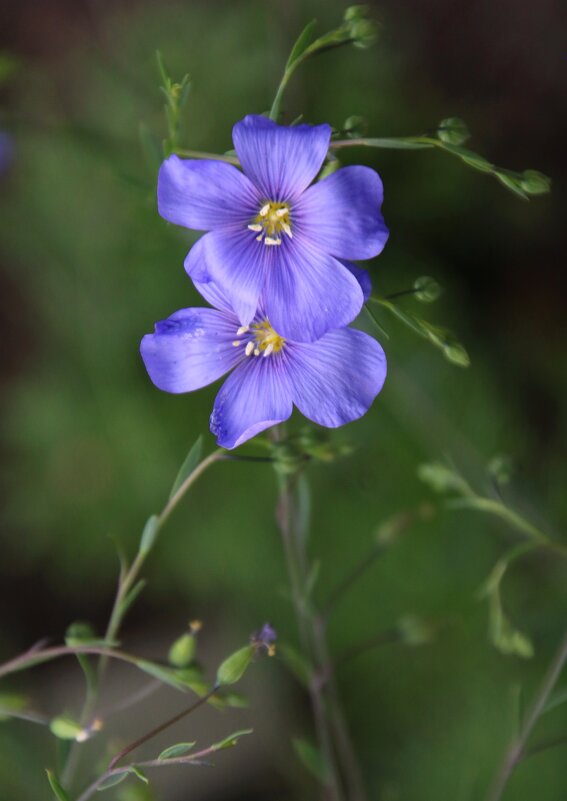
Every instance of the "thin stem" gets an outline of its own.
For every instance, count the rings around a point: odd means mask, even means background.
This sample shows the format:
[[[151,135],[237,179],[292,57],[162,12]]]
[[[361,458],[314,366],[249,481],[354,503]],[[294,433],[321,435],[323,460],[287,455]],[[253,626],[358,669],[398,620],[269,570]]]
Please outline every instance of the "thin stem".
[[[194,150],[175,148],[173,152],[178,155],[183,157],[195,159],[217,160],[229,163],[237,166],[241,166],[238,157],[224,154],[218,154]]]
[[[216,684],[210,691],[179,713],[167,720],[144,735],[138,738],[120,751],[109,763],[108,770],[112,771],[123,758],[143,744],[150,740],[194,711],[209,701],[212,696],[220,689]]]
[[[218,750],[215,745],[209,747],[190,755],[165,759],[155,759],[142,761],[117,768],[109,769],[92,783],[80,796],[76,801],[88,801],[103,783],[112,776],[127,771],[132,767],[143,768],[155,768],[186,764],[201,765],[206,763],[202,759]]]
[[[517,765],[526,755],[526,744],[541,715],[567,661],[567,630],[563,639],[537,694],[534,698],[518,737],[511,742],[505,753],[486,801],[498,801],[502,798],[507,785]]]
[[[107,628],[104,637],[106,641],[113,642],[117,637],[129,604],[125,603],[129,593],[133,590],[144,563],[151,550],[139,548],[134,560],[124,574],[121,573],[116,594]],[[195,482],[206,470],[210,466],[225,457],[223,449],[218,449],[202,461],[187,477],[172,496],[168,500],[157,518],[155,529],[155,538],[176,507]],[[80,717],[81,726],[87,725],[94,714],[99,696],[100,688],[108,663],[108,655],[103,653],[99,661],[96,677],[96,682],[93,687],[89,687]],[[78,765],[78,744],[74,742],[69,751],[62,773],[62,778],[65,784],[70,783]]]
[[[0,679],[9,674],[64,656],[86,654],[103,656],[136,665],[140,662],[139,658],[131,654],[114,649],[94,646],[81,646],[77,647],[67,646],[56,646],[31,653],[28,651],[16,657],[0,666]]]
[[[324,801],[342,801],[342,791],[333,747],[330,721],[328,717],[323,692],[327,676],[326,666],[319,661],[314,640],[313,621],[310,616],[308,603],[304,591],[306,577],[303,562],[302,546],[296,524],[297,516],[295,505],[293,479],[287,476],[282,480],[277,509],[277,519],[283,541],[293,602],[299,629],[303,650],[310,659],[314,668],[309,684],[309,691],[320,752],[326,768],[326,775],[322,785]]]

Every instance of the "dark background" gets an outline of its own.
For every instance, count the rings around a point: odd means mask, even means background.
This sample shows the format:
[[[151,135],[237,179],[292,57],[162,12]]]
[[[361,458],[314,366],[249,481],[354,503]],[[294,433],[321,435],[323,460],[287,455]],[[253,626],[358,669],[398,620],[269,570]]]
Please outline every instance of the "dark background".
[[[181,267],[190,239],[158,218],[154,200],[155,174],[138,141],[139,124],[164,135],[154,50],[160,48],[174,77],[190,72],[194,84],[186,112],[186,146],[219,152],[229,148],[233,121],[268,107],[289,49],[300,29],[315,15],[323,32],[339,23],[345,4],[337,2],[2,2],[0,48],[17,59],[17,69],[1,87],[0,126],[14,137],[14,161],[0,179],[0,366],[2,378],[2,514],[0,596],[3,612],[0,651],[8,657],[45,634],[58,639],[72,619],[89,619],[103,630],[117,574],[113,537],[132,551],[146,516],[160,508],[187,448],[206,427],[215,388],[185,398],[161,395],[150,385],[137,354],[139,338],[160,318],[197,299]],[[440,1],[372,4],[381,32],[373,50],[344,49],[320,56],[294,78],[284,104],[285,117],[340,125],[351,113],[364,115],[376,137],[431,131],[444,116],[462,116],[474,133],[469,146],[505,168],[535,168],[553,177],[553,193],[524,203],[491,179],[438,152],[350,151],[347,158],[375,166],[383,176],[391,238],[385,253],[370,267],[377,292],[404,290],[419,274],[433,274],[446,290],[434,307],[411,308],[455,332],[471,354],[472,366],[461,371],[385,316],[390,379],[368,417],[338,432],[336,440],[357,446],[351,458],[313,469],[313,553],[322,558],[321,598],[368,547],[376,524],[431,497],[415,476],[418,463],[448,455],[476,481],[494,453],[509,453],[517,468],[509,500],[560,537],[565,516],[564,224],[565,60],[559,3],[476,2],[466,5]],[[486,639],[486,610],[476,593],[511,534],[488,520],[460,513],[421,524],[367,576],[338,609],[330,634],[335,650],[377,633],[408,612],[451,622],[433,644],[418,650],[378,649],[356,659],[339,676],[356,743],[374,799],[480,799],[510,731],[510,690],[520,684],[528,695],[552,652],[565,618],[564,567],[540,557],[518,563],[507,580],[506,604],[513,621],[533,638],[537,655],[529,662],[498,655]],[[204,619],[203,658],[211,667],[267,618],[275,623],[283,639],[294,641],[295,629],[284,593],[284,571],[273,516],[275,490],[269,469],[242,464],[218,466],[172,521],[148,567],[149,586],[125,626],[124,643],[157,659],[191,616]],[[207,773],[156,777],[159,798],[289,798],[314,792],[293,758],[288,735],[310,732],[305,700],[278,662],[258,664],[246,685],[252,707],[226,720],[211,711],[181,728],[177,739],[200,739],[253,723],[257,733]],[[16,723],[0,727],[0,774],[10,798],[35,799],[46,792],[41,769],[55,758],[47,733]],[[54,714],[76,704],[81,682],[73,665],[61,663],[21,678],[39,706]],[[567,790],[560,750],[532,759],[511,786],[510,798],[561,800]],[[157,707],[148,704],[137,723],[115,722],[118,737],[149,728],[178,697],[165,691]],[[120,693],[130,675],[115,671],[110,692]],[[547,725],[556,733],[566,723],[559,710]]]

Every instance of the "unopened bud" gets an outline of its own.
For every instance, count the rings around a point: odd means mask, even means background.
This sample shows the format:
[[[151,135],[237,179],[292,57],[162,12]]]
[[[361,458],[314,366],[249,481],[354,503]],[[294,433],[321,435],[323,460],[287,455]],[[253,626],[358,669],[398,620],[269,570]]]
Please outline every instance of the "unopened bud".
[[[423,276],[416,279],[414,283],[415,297],[419,302],[430,303],[438,299],[441,293],[441,287],[436,280],[428,276]]]
[[[534,195],[548,193],[551,188],[551,179],[547,176],[540,172],[535,170],[525,170],[522,174],[520,182],[520,186],[526,193]]]
[[[461,145],[470,138],[470,132],[465,122],[461,119],[457,117],[443,119],[439,125],[437,133],[440,140],[447,144],[456,145]]]

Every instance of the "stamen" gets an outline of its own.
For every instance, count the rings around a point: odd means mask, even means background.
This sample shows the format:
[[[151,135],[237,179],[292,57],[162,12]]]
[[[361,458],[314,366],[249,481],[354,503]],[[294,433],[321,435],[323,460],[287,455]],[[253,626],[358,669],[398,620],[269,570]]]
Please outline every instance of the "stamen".
[[[260,350],[257,348],[255,348],[254,351],[254,356],[256,357],[260,355]]]
[[[273,352],[274,348],[274,343],[269,343],[265,350],[263,354],[264,358],[268,356]]]
[[[258,223],[259,224],[250,224],[247,226],[249,230],[256,232],[258,232],[262,231],[262,225]]]
[[[243,340],[235,340],[237,341],[233,341],[232,344],[235,347],[237,347],[243,344]]]
[[[268,213],[270,208],[270,203],[267,203],[261,208],[259,213],[261,217],[265,217]]]
[[[246,346],[245,353],[247,357],[251,355],[254,349],[254,343],[251,341],[249,341]]]
[[[281,226],[283,230],[289,238],[293,237],[292,233],[291,228],[288,223],[281,222]]]
[[[241,336],[243,334],[248,332],[249,330],[249,326],[245,325],[238,328],[237,333],[238,336]]]
[[[256,241],[262,241],[264,234],[262,233],[256,237]]]
[[[275,211],[275,215],[277,218],[281,218],[285,216],[288,212],[288,208],[287,207],[283,207],[283,208],[278,209]]]
[[[265,246],[266,245],[272,246],[281,245],[281,239],[279,238],[265,237],[264,242]]]

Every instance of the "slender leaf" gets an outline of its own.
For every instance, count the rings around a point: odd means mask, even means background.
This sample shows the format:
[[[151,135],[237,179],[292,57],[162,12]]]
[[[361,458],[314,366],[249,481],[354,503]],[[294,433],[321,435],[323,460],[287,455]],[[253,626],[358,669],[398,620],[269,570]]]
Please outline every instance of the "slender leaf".
[[[56,798],[60,801],[70,801],[70,798],[65,791],[52,771],[48,769],[46,772],[49,783],[52,790]]]
[[[303,739],[295,738],[293,742],[294,749],[297,755],[303,764],[312,775],[321,783],[325,783],[328,776],[328,771],[324,761],[318,749],[311,743]]]
[[[199,463],[201,459],[203,444],[203,436],[200,435],[191,448],[177,475],[172,487],[170,494],[170,499],[174,496],[188,476],[192,473]]]
[[[130,768],[110,774],[105,780],[98,785],[97,791],[103,791],[110,788],[115,786],[125,780],[131,773]]]
[[[292,49],[285,67],[286,72],[293,64],[305,51],[313,41],[314,32],[316,25],[316,20],[313,20],[308,23],[296,41]]]
[[[195,741],[191,742],[179,743],[173,745],[163,750],[158,756],[158,760],[165,760],[182,756],[188,753],[195,745]]]
[[[237,731],[220,741],[212,745],[211,748],[214,750],[220,750],[235,746],[241,736],[249,735],[253,733],[253,729],[246,729]]]

